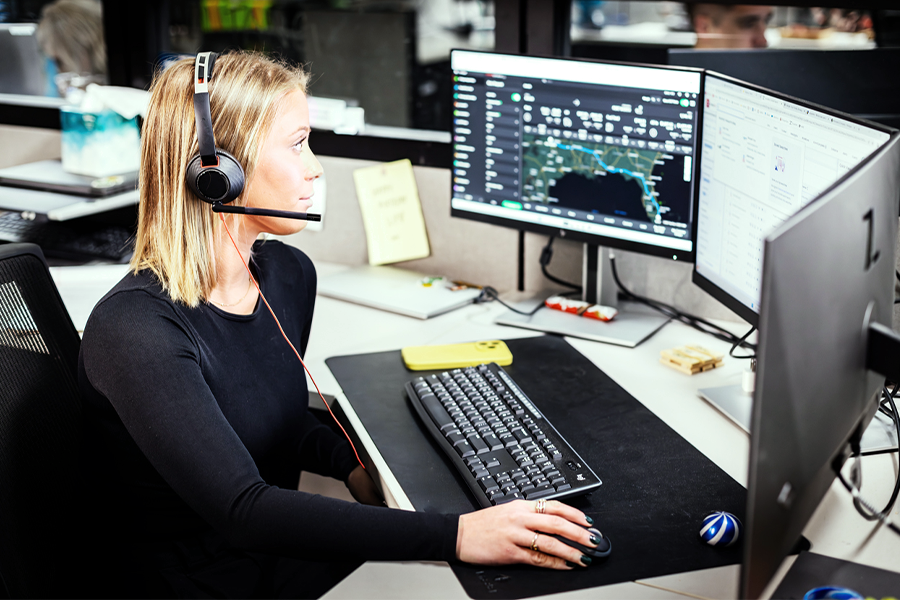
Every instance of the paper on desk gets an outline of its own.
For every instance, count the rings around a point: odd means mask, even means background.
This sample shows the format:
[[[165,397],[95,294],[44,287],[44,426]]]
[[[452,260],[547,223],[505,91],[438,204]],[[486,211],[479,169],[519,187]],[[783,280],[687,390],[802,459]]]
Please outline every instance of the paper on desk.
[[[423,215],[411,163],[408,159],[355,170],[353,174],[367,238],[369,261],[370,265],[379,265],[427,257],[430,251]]]

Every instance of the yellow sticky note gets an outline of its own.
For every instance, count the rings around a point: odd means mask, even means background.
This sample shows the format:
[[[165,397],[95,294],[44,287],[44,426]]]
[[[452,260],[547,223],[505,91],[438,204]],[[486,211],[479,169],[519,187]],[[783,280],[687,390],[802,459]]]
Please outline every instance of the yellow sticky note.
[[[369,264],[379,265],[427,257],[430,251],[424,219],[410,160],[401,160],[355,170],[353,175],[367,239]]]

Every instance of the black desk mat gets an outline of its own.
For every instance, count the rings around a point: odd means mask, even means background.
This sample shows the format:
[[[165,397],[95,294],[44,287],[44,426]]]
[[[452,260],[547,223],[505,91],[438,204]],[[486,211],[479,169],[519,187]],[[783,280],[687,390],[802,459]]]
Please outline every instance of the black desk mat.
[[[868,598],[889,598],[896,597],[900,591],[900,573],[889,571],[808,552],[802,551],[771,597],[782,599],[802,599],[809,590],[820,587],[829,586],[849,588]]]
[[[703,544],[698,535],[703,517],[716,509],[730,512],[744,520],[747,491],[560,337],[543,336],[507,341],[515,360],[506,370],[604,482],[594,494],[569,501],[585,512],[611,541],[613,550],[607,561],[570,572],[554,572],[531,567],[480,567],[458,564],[452,569],[471,598],[523,598],[740,563],[740,543],[726,549]],[[468,512],[478,507],[436,444],[426,435],[406,397],[403,383],[428,372],[407,371],[398,351],[371,354],[335,357],[326,361],[366,429],[413,505],[419,511],[449,513]]]

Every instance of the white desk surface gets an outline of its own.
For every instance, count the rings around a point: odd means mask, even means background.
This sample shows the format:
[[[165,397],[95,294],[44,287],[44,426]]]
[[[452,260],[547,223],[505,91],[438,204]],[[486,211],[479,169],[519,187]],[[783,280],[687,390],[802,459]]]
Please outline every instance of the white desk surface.
[[[723,367],[690,377],[658,363],[660,350],[693,343],[727,354],[728,345],[679,323],[670,323],[634,350],[567,337],[573,346],[742,485],[746,486],[749,451],[749,436],[696,394],[699,388],[740,383],[745,362],[727,358]],[[441,344],[490,339],[510,339],[534,336],[535,332],[493,324],[493,320],[504,310],[498,303],[473,305],[424,321],[319,296],[305,361],[323,393],[334,394],[352,423],[358,422],[324,360],[332,356],[394,350],[407,345]],[[862,519],[853,508],[849,494],[835,481],[804,532],[817,553],[900,572],[900,537],[876,524]],[[468,598],[446,563],[392,563],[368,562],[333,589],[325,598]],[[559,594],[553,598],[735,598],[737,593],[739,570],[737,565]],[[94,303],[128,270],[124,265],[92,267],[56,267],[51,270],[77,328],[81,330]],[[863,464],[863,493],[868,500],[880,507],[889,498],[898,466],[896,453],[865,457]],[[379,469],[379,474],[393,505],[408,508],[408,503],[362,426],[355,427]],[[340,265],[317,264],[320,274],[340,270]],[[743,333],[745,324],[719,322],[736,333]],[[900,522],[900,508],[894,507],[892,517]],[[781,567],[785,573],[792,558]]]

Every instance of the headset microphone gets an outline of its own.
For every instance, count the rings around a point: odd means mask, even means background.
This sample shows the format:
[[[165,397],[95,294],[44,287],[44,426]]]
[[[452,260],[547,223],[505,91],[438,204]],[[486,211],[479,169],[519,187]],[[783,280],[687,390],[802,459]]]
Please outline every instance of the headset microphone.
[[[320,214],[306,213],[258,208],[238,206],[228,206],[217,202],[212,205],[213,212],[222,213],[242,214],[258,216],[266,216],[296,219],[319,222],[322,218]]]

